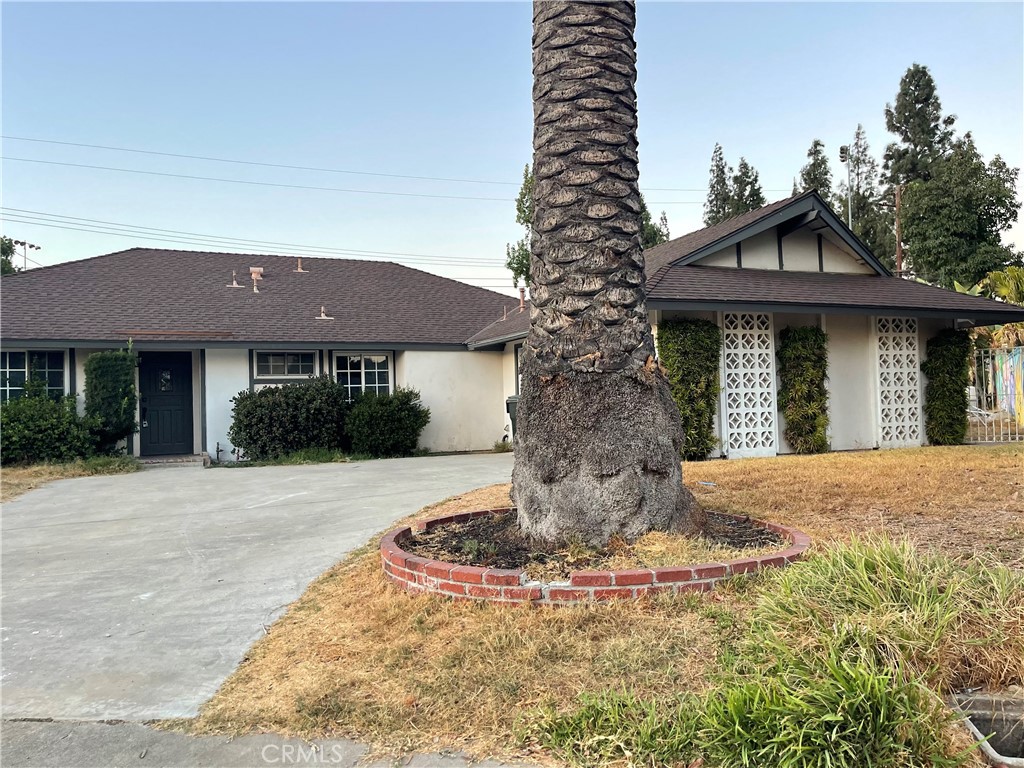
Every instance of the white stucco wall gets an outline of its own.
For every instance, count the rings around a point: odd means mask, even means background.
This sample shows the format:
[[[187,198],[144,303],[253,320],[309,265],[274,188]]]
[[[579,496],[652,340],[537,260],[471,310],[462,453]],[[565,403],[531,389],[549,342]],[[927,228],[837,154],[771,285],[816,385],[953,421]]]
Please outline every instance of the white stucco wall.
[[[825,330],[829,337],[828,358],[828,379],[831,444],[833,450],[857,450],[874,448],[876,444],[877,394],[875,352],[871,330],[872,317],[864,315],[827,315],[824,320]]]
[[[218,441],[222,450],[220,456],[220,460],[230,460],[233,447],[229,441],[227,435],[232,419],[232,398],[239,392],[249,388],[249,354],[247,349],[206,349],[206,374],[204,398],[207,424],[205,449],[212,459],[216,460],[216,452]],[[197,424],[196,428],[201,435],[201,424]]]
[[[411,387],[419,391],[423,402],[431,411],[431,419],[420,438],[420,446],[435,451],[460,451],[489,449],[502,437],[506,421],[504,400],[501,396],[503,389],[503,353],[499,351],[404,351],[396,354],[396,383],[401,386]]]

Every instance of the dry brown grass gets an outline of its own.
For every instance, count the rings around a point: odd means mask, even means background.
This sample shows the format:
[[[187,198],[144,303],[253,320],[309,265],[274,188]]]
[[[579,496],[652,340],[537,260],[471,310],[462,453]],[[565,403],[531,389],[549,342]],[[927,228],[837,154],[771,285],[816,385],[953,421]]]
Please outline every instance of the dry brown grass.
[[[198,732],[236,733],[266,730],[309,737],[331,734],[357,737],[387,751],[460,746],[478,755],[517,756],[516,721],[543,706],[570,708],[582,692],[629,691],[648,699],[705,689],[746,629],[756,582],[731,583],[711,594],[643,603],[557,609],[450,603],[442,598],[406,595],[386,583],[380,572],[375,541],[320,577],[254,647],[236,672],[187,727]],[[1008,563],[1020,565],[1024,539],[1020,488],[1024,480],[1024,454],[1018,449],[965,447],[691,464],[685,466],[686,481],[709,508],[761,517],[802,528],[822,543],[873,530],[909,536],[920,544],[962,556],[984,550]],[[508,505],[508,486],[492,486],[422,509],[417,518]]]
[[[826,454],[815,456],[689,463],[684,466],[684,478],[704,506],[724,512],[747,514],[802,529],[817,542],[847,539],[853,533],[882,532],[896,536],[906,536],[924,550],[936,550],[959,556],[989,555],[1008,565],[1024,568],[1024,446],[955,446],[886,451]],[[699,483],[715,482],[713,488]]]
[[[32,490],[55,480],[74,478],[97,475],[119,474],[137,471],[140,467],[137,461],[128,457],[99,457],[95,458],[60,464],[44,464],[4,467],[0,472],[0,502],[8,502]]]

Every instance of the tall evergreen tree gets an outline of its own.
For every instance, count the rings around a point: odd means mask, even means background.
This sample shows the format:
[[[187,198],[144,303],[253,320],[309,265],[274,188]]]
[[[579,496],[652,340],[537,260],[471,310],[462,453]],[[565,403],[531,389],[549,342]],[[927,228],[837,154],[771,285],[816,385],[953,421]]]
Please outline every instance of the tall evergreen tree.
[[[972,286],[990,273],[1011,264],[1019,264],[1021,256],[1000,243],[1000,234],[1017,220],[1020,204],[1015,192],[1019,169],[1009,167],[998,154],[986,165],[977,149],[971,135],[967,134],[954,142],[948,155],[932,161],[929,180],[914,180],[905,190],[900,214],[907,254],[916,276],[950,288],[957,282]]]
[[[897,141],[889,144],[884,155],[884,167],[887,182],[893,185],[931,179],[933,163],[949,151],[953,137],[954,115],[943,116],[936,85],[927,67],[914,63],[902,77],[895,103],[885,105],[886,129],[897,136]]]
[[[799,191],[804,192],[815,190],[828,202],[832,202],[832,175],[824,143],[818,139],[814,139],[807,153],[808,162],[800,171],[800,187]]]
[[[709,185],[707,197],[704,207],[704,226],[712,226],[732,216],[732,194],[730,184],[732,169],[727,166],[721,145],[716,143],[713,151],[709,176]]]
[[[647,206],[642,194],[640,196],[641,210],[641,246],[645,250],[665,242],[670,238],[670,234],[666,212],[662,211],[657,221],[654,220]]]
[[[891,269],[894,265],[895,240],[892,201],[885,201],[885,194],[878,186],[878,164],[871,152],[863,126],[858,124],[853,141],[849,146],[850,186],[848,191],[846,179],[841,178],[838,188],[837,202],[843,221],[847,221],[852,202],[852,230],[883,263]]]
[[[741,157],[735,173],[732,177],[730,201],[730,215],[735,216],[764,206],[766,202],[759,179],[759,174],[748,162],[745,158]]]

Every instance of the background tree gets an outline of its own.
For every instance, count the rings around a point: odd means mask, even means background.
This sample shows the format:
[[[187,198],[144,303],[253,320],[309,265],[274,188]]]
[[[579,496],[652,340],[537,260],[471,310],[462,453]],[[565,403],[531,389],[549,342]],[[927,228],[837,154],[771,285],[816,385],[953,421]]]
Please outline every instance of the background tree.
[[[956,282],[972,286],[989,273],[1020,262],[1021,256],[1000,242],[1000,234],[1016,221],[1020,204],[1015,191],[1019,169],[1009,167],[999,155],[986,165],[969,133],[955,141],[948,156],[931,161],[929,180],[915,180],[905,189],[900,216],[908,257],[917,276],[951,289]]]
[[[734,216],[763,207],[767,202],[762,190],[758,172],[749,164],[745,158],[741,157],[735,173],[732,175],[730,201],[730,215]]]
[[[13,265],[13,259],[15,251],[13,240],[7,236],[0,236],[0,275],[8,275],[20,271]]]
[[[885,105],[886,129],[897,136],[897,141],[889,144],[884,155],[884,166],[889,184],[903,184],[918,180],[929,180],[932,175],[932,165],[949,150],[953,137],[954,115],[943,116],[935,82],[927,67],[914,63],[901,79],[895,103]]]
[[[523,169],[523,182],[516,199],[516,222],[524,227],[525,232],[523,238],[506,246],[506,268],[511,271],[513,278],[513,287],[519,287],[520,283],[524,285],[529,285],[530,279],[530,243],[534,210],[533,195],[534,183],[534,175],[531,167],[528,163]]]
[[[816,189],[826,202],[831,203],[833,198],[832,185],[832,175],[824,144],[820,139],[814,139],[807,153],[808,163],[800,170],[800,192],[805,192]]]
[[[732,193],[730,182],[732,170],[725,162],[722,146],[716,142],[712,155],[709,177],[709,185],[707,197],[704,207],[704,226],[712,226],[732,216]]]
[[[641,220],[642,224],[641,235],[641,246],[645,250],[670,240],[670,234],[666,211],[662,211],[658,220],[655,222],[641,194]]]
[[[846,179],[841,179],[838,188],[837,202],[843,221],[848,221],[848,209],[852,205],[852,230],[882,262],[891,269],[895,267],[894,257],[895,249],[894,214],[891,200],[885,200],[884,193],[878,186],[878,164],[871,152],[863,126],[858,123],[850,149],[849,161],[850,169],[850,194],[848,194]]]
[[[697,532],[704,516],[681,481],[680,453],[684,438],[679,416],[666,379],[656,360],[645,300],[637,157],[635,3],[539,2],[534,3],[533,62],[535,207],[531,270],[534,313],[521,360],[522,376],[513,489],[520,527],[532,539],[552,546],[572,540],[599,546],[616,534],[631,541],[651,529]]]

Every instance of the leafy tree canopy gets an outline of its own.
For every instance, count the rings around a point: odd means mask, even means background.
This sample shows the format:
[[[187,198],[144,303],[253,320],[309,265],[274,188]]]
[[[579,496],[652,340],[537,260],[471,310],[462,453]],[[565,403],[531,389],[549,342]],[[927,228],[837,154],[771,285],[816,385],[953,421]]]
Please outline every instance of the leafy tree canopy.
[[[1020,203],[1015,193],[1019,169],[1010,168],[998,154],[986,165],[969,133],[953,143],[950,153],[932,162],[931,179],[913,181],[905,191],[900,216],[907,253],[915,273],[926,280],[951,288],[957,282],[972,286],[989,273],[1021,262],[1021,255],[1000,243],[1000,233],[1016,222]]]
[[[15,248],[12,238],[5,236],[0,236],[0,275],[7,275],[19,271],[14,265],[13,260]]]

